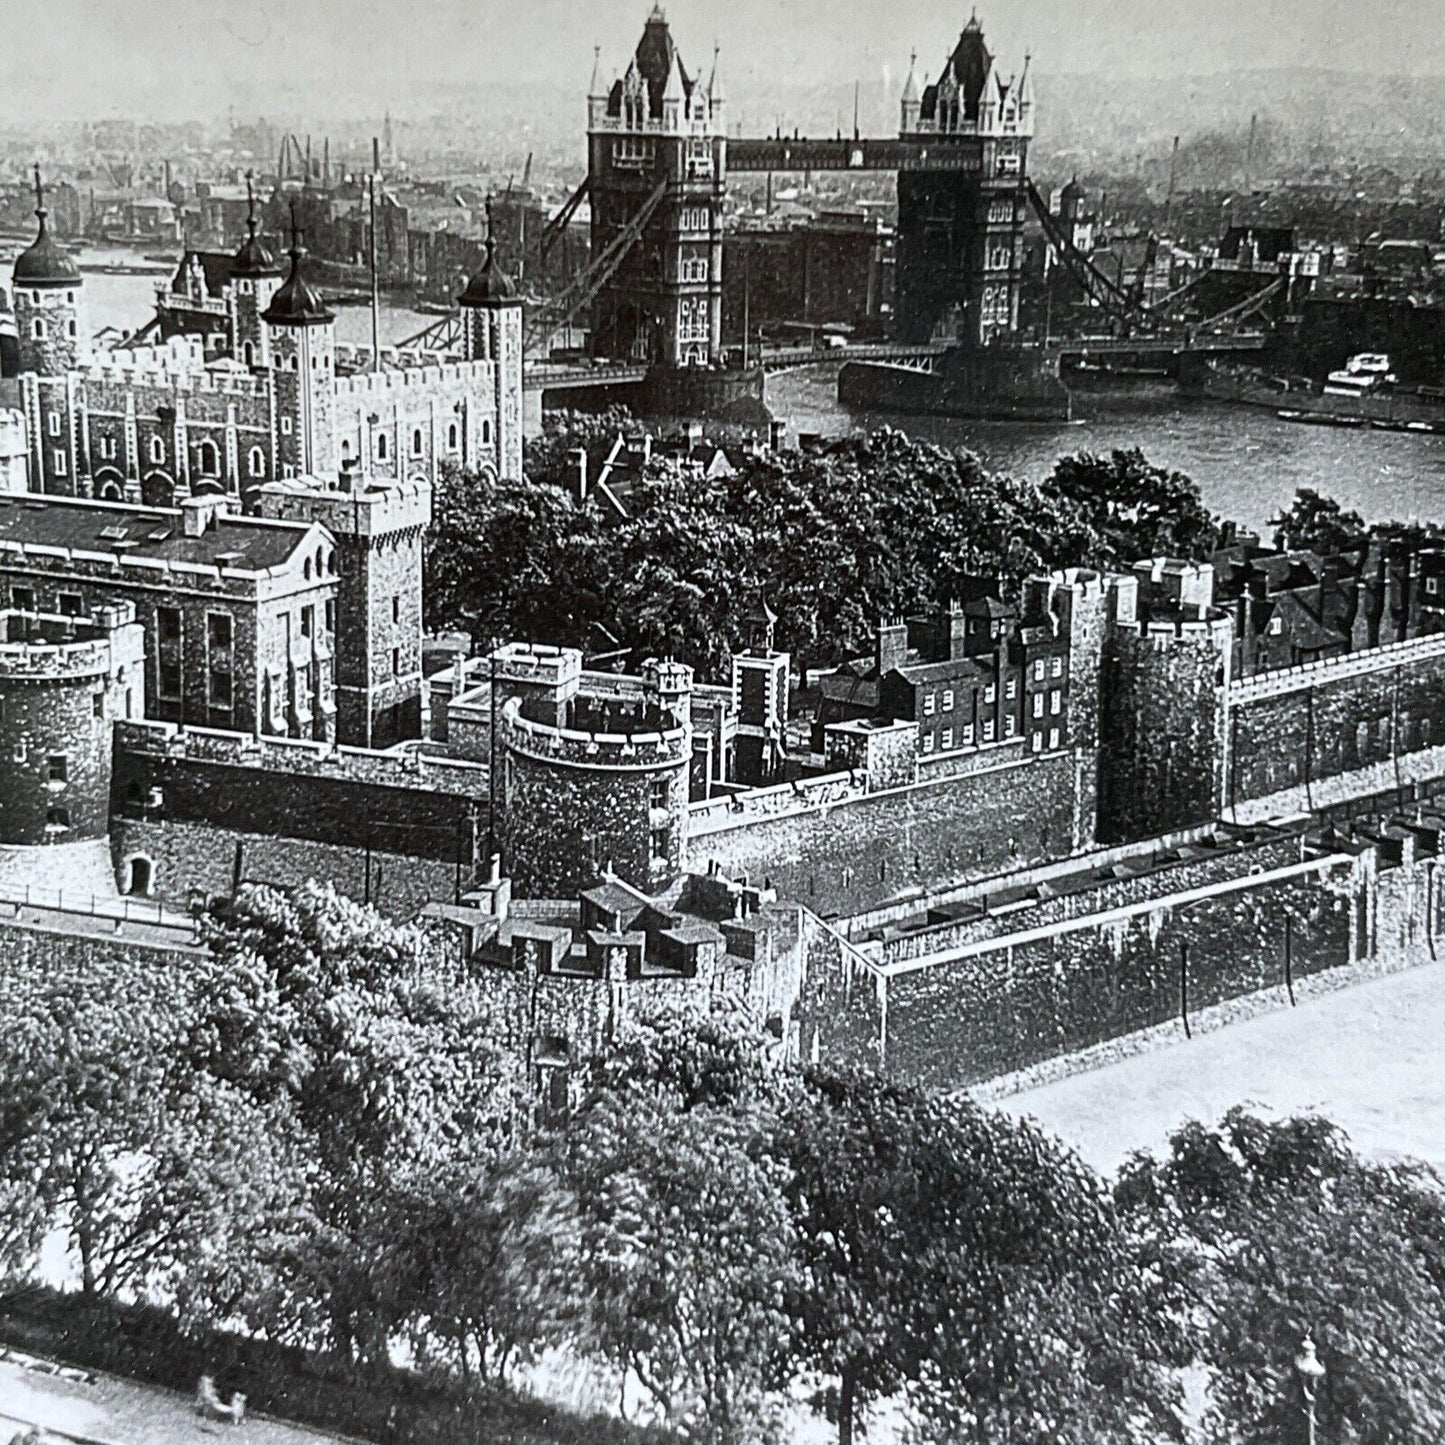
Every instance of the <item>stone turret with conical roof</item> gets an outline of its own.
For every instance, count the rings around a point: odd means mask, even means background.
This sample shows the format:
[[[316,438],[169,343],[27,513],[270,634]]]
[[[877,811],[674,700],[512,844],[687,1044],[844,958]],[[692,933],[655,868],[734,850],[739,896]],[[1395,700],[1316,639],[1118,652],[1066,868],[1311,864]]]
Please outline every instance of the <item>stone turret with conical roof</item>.
[[[246,174],[248,210],[246,235],[231,262],[232,354],[246,366],[265,367],[270,365],[270,332],[263,319],[280,285],[284,270],[260,238],[252,171]]]
[[[89,358],[90,336],[85,313],[83,280],[75,263],[55,239],[48,226],[40,168],[36,164],[34,178],[38,232],[34,242],[17,256],[13,272],[13,300],[18,336],[19,370],[59,378]]]
[[[464,360],[490,366],[490,385],[495,405],[496,425],[479,425],[470,417],[465,418],[466,456],[473,465],[492,466],[501,477],[521,477],[522,401],[511,380],[520,373],[522,362],[522,303],[514,284],[495,261],[492,234],[492,204],[487,199],[488,233],[482,265],[458,295]]]
[[[329,475],[335,468],[335,317],[304,274],[302,238],[293,208],[289,272],[262,315],[269,332],[269,346],[276,401],[276,453],[281,477],[309,474]]]

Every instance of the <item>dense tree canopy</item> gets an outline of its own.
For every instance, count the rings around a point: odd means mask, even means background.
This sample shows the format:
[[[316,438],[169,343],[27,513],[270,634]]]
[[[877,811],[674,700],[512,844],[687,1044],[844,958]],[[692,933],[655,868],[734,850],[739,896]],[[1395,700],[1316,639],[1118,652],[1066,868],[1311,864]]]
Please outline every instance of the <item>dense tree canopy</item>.
[[[1192,1338],[1209,1375],[1208,1427],[1212,1438],[1227,1445],[1251,1445],[1301,1438],[1302,1402],[1293,1363],[1308,1332],[1326,1370],[1317,1403],[1325,1439],[1370,1445],[1437,1438],[1445,1422],[1445,1201],[1439,1178],[1418,1166],[1361,1160],[1337,1127],[1315,1116],[1270,1122],[1236,1109],[1215,1128],[1193,1122],[1176,1132],[1164,1157],[1138,1156],[1123,1169],[1115,1191],[1121,1208],[1162,1259],[1173,1255],[1189,1280],[1196,1321]]]
[[[1208,1435],[1222,1445],[1296,1439],[1302,1417],[1293,1360],[1308,1329],[1327,1369],[1319,1400],[1322,1440],[1370,1445],[1437,1437],[1445,1414],[1445,1193],[1425,1168],[1361,1160],[1338,1130],[1316,1118],[1266,1122],[1243,1113],[1178,1130],[1163,1155],[1134,1157],[1110,1185],[1033,1125],[962,1099],[939,1099],[868,1072],[797,1066],[731,1012],[661,1012],[622,1029],[569,1114],[533,1115],[521,1073],[503,1068],[494,1047],[500,1026],[471,967],[433,954],[418,935],[313,884],[296,890],[246,887],[207,924],[210,952],[175,966],[70,967],[0,978],[0,1261],[12,1283],[35,1273],[42,1236],[67,1241],[83,1291],[156,1300],[190,1326],[239,1321],[271,1338],[342,1351],[369,1377],[403,1344],[423,1370],[472,1390],[518,1383],[517,1368],[551,1349],[609,1372],[622,1401],[683,1439],[733,1445],[769,1439],[786,1400],[811,1400],[848,1444],[875,1405],[892,1400],[926,1442],[1158,1442],[1183,1438],[1185,1369],[1205,1382]]]
[[[868,649],[879,617],[933,608],[960,594],[966,577],[1002,577],[1007,591],[1032,571],[1073,565],[1120,566],[1160,552],[1201,558],[1216,544],[1217,527],[1188,478],[1151,466],[1137,451],[1066,458],[1040,483],[987,473],[974,455],[917,442],[890,428],[797,451],[739,453],[734,476],[708,482],[686,465],[657,453],[628,499],[625,519],[595,499],[577,500],[572,448],[618,422],[557,425],[528,450],[529,480],[512,482],[451,470],[443,480],[427,557],[427,620],[434,626],[464,626],[482,641],[513,636],[604,652],[615,638],[639,656],[672,653],[717,676],[742,638],[745,610],[762,594],[779,615],[779,641],[806,664],[836,661]]]

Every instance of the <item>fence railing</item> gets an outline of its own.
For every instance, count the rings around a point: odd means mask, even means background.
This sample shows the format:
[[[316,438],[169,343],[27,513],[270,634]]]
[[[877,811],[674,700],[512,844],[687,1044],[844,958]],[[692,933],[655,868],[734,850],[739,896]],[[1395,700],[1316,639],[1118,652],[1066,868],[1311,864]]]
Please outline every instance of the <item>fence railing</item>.
[[[170,909],[161,901],[137,896],[99,896],[81,889],[47,888],[30,883],[20,884],[0,883],[0,921],[4,920],[8,904],[11,919],[21,909],[35,909],[109,920],[119,923],[133,922],[185,933],[192,941],[198,938],[196,920],[190,916]]]

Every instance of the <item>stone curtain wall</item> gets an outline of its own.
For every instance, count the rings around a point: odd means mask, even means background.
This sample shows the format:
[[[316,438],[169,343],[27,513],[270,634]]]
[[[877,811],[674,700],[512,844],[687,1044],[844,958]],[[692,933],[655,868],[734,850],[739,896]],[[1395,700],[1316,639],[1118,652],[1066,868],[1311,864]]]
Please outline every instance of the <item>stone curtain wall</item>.
[[[1225,1001],[1287,982],[1301,978],[1368,956],[1377,936],[1370,910],[1373,856],[1299,861],[1252,871],[1265,860],[1254,850],[1234,856],[1234,879],[1200,882],[1216,870],[1211,864],[1188,868],[1177,891],[1156,897],[1147,879],[1122,880],[1097,895],[1097,910],[1061,920],[1054,904],[1008,917],[1006,934],[996,918],[991,938],[967,939],[972,925],[958,926],[959,943],[928,958],[909,957],[912,938],[886,944],[868,971],[824,945],[809,949],[809,978],[801,1020],[802,1044],[835,1061],[879,1062],[892,1073],[938,1090],[954,1090],[1185,1017]],[[1406,893],[1391,905],[1389,936],[1405,931],[1412,898]],[[1292,840],[1268,847],[1275,863],[1300,845]]]
[[[825,917],[869,908],[946,880],[960,880],[1073,852],[1074,755],[1063,752],[1011,767],[885,792],[852,796],[833,804],[800,800],[799,807],[771,816],[740,816],[732,827],[718,808],[701,828],[695,813],[688,843],[687,867],[704,873],[712,860],[729,876],[772,881],[780,896],[792,898]]]
[[[117,818],[112,843],[117,875],[124,890],[130,883],[136,858],[149,863],[149,896],[176,907],[231,893],[238,880],[297,886],[311,879],[333,883],[340,892],[370,904],[397,921],[410,921],[428,901],[451,901],[458,885],[455,861],[401,855],[381,849],[304,839],[263,835],[196,823]],[[461,886],[464,890],[472,882],[472,869],[462,866]]]
[[[894,938],[864,951],[890,969],[949,950],[996,939],[1002,932],[1017,933],[1024,929],[1046,928],[1064,922],[1235,880],[1246,872],[1270,872],[1303,861],[1305,838],[1303,830],[1291,836],[1282,837],[1242,850],[1225,847],[1218,854],[1159,867],[1153,871],[1039,901],[1020,909],[1016,904],[1003,913],[929,927]],[[1005,887],[1013,880],[1005,878],[1001,882]]]
[[[389,852],[452,864],[460,855],[468,868],[487,833],[488,789],[486,768],[471,764],[399,754],[332,748],[322,744],[249,739],[237,734],[183,731],[157,724],[122,724],[117,728],[112,807],[117,816],[202,824],[224,833],[254,834]],[[152,788],[160,788],[160,808],[149,806]]]
[[[1397,786],[1429,774],[1414,765],[1445,744],[1445,636],[1437,636],[1248,680],[1231,688],[1229,764],[1225,785],[1225,809],[1295,788],[1313,791],[1315,783],[1360,774],[1360,783],[1389,775],[1383,786]]]

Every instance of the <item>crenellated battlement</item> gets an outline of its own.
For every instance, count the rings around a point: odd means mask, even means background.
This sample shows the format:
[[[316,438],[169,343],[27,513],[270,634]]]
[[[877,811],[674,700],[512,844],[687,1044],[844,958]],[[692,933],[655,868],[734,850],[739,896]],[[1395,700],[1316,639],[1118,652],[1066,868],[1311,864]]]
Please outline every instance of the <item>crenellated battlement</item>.
[[[1224,614],[1195,619],[1185,617],[1118,622],[1115,627],[1116,635],[1135,637],[1161,646],[1192,641],[1228,648],[1233,632],[1231,620]]]
[[[403,366],[399,369],[378,371],[358,371],[353,375],[338,375],[334,383],[337,400],[366,397],[376,398],[398,393],[413,394],[433,390],[481,389],[490,386],[494,377],[495,363],[487,361],[458,361],[437,364],[431,352],[426,364]]]
[[[143,633],[134,622],[134,608],[127,605],[99,609],[94,621],[55,615],[11,612],[0,613],[0,677],[18,680],[62,681],[111,676],[117,668],[140,665],[144,655]]]
[[[267,378],[246,372],[208,367],[184,359],[170,363],[154,357],[114,352],[80,370],[77,375],[82,382],[123,387],[133,390],[148,388],[156,391],[185,394],[225,395],[248,399],[264,399],[269,393]],[[161,348],[147,348],[146,351],[161,351]]]
[[[650,770],[687,763],[691,757],[691,727],[681,723],[661,730],[630,733],[594,732],[568,727],[559,727],[524,716],[522,699],[510,699],[501,710],[501,739],[509,749],[541,761],[577,767],[630,772]]]
[[[347,477],[338,481],[309,476],[269,483],[260,489],[261,514],[268,519],[322,524],[335,536],[373,537],[413,529],[425,530],[432,518],[432,494],[429,482],[409,481],[369,483]]]
[[[411,740],[387,750],[370,750],[322,742],[190,727],[153,720],[135,720],[117,724],[116,744],[119,751],[171,760],[249,768],[258,772],[329,778],[428,792],[465,793],[478,798],[487,794],[489,772],[485,763],[455,758]]]

